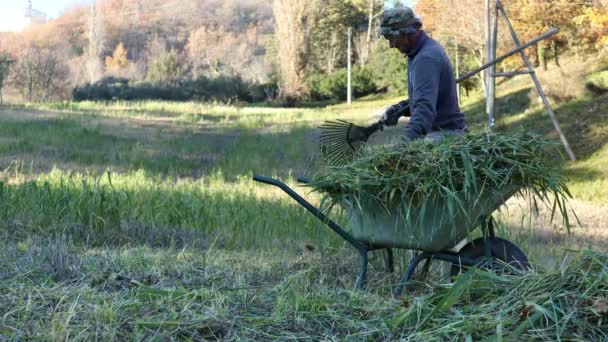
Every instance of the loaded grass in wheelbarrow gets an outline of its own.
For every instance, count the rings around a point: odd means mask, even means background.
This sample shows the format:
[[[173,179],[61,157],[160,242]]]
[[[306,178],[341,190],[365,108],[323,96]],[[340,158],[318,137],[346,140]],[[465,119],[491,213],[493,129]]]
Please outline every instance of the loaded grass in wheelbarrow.
[[[568,230],[570,226],[566,201],[571,195],[566,185],[567,179],[562,171],[563,159],[559,151],[559,144],[531,132],[501,133],[485,131],[463,135],[447,136],[435,142],[420,140],[377,146],[369,146],[362,150],[353,161],[345,165],[327,166],[315,176],[309,186],[324,195],[321,204],[321,209],[327,212],[336,206],[345,210],[352,234],[357,239],[378,247],[397,247],[429,252],[435,252],[451,248],[465,238],[507,200],[514,195],[526,196],[534,208],[544,205],[549,207],[553,218],[560,216]]]

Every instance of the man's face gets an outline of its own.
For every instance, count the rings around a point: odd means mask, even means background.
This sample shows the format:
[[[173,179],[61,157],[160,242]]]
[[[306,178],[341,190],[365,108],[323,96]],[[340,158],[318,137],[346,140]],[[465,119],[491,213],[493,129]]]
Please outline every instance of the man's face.
[[[414,48],[415,44],[415,34],[400,33],[399,36],[391,36],[387,37],[389,44],[390,48],[395,48],[399,50],[402,54],[407,54]]]

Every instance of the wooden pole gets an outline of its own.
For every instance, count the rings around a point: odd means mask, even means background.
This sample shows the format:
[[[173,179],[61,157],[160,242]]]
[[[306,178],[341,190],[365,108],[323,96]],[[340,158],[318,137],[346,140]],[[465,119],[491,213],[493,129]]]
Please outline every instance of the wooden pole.
[[[460,77],[459,59],[458,38],[459,37],[455,36],[455,43],[454,41],[455,49],[455,64],[456,64],[455,68],[456,78]],[[458,101],[460,104],[461,95],[460,86],[458,83],[456,88]]]
[[[363,61],[362,65],[366,65],[369,59],[369,55],[371,40],[371,36],[373,24],[373,19],[374,1],[376,0],[369,0],[369,6],[368,27],[366,39],[365,53],[364,51]]]
[[[494,77],[506,77],[508,78],[520,75],[527,75],[535,72],[533,71],[528,70],[524,70],[522,71],[505,72],[499,73],[493,73]]]
[[[489,120],[489,125],[490,129],[493,129],[495,125],[496,105],[496,79],[492,76],[496,71],[496,64],[494,64],[489,71],[490,81],[490,86],[491,94],[489,112],[490,113]],[[495,5],[494,12],[494,16],[492,33],[491,44],[491,60],[496,59],[497,48],[498,30],[498,9]]]
[[[493,78],[491,75],[493,72],[494,65],[485,70],[486,98],[486,113],[488,117],[488,123],[491,130],[494,126],[494,122],[493,105],[495,96],[493,84]],[[491,11],[490,0],[485,0],[485,15],[486,37],[486,63],[493,60],[492,51],[491,19]]]
[[[529,41],[522,45],[517,47],[502,55],[494,60],[479,67],[473,70],[468,72],[457,79],[456,82],[458,83],[467,79],[477,74],[492,65],[499,63],[509,57],[524,50],[525,49],[533,45],[558,33],[560,31],[556,27],[545,33]]]
[[[351,74],[352,70],[351,66],[352,62],[351,63],[352,53],[351,39],[352,37],[352,28],[348,27],[348,39],[347,46],[348,44],[348,49],[347,56],[348,54],[347,63],[347,103],[350,105],[352,102],[352,89],[351,78],[352,80]]]
[[[535,73],[531,72],[530,74],[540,98],[544,104],[563,145],[569,157],[572,161],[576,161],[576,157],[560,127],[558,120],[549,102]],[[521,44],[520,41],[500,0],[496,0],[496,4],[505,19],[510,31],[512,37],[518,48]],[[523,50],[521,50],[520,54],[529,71],[533,71],[534,70],[527,56]]]
[[[455,61],[455,72],[457,80],[460,76],[460,72],[459,51],[459,43],[458,36],[459,32],[457,32],[454,36]],[[460,104],[461,98],[461,89],[460,84],[456,83],[457,99],[459,104]],[[456,5],[456,0],[451,0],[451,4],[452,8],[456,8],[457,4]],[[460,26],[457,25],[456,30],[459,31]],[[459,19],[462,21],[462,18]]]

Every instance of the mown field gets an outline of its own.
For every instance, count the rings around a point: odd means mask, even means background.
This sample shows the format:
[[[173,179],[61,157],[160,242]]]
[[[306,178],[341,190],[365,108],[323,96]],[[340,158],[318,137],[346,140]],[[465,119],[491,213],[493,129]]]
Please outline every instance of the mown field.
[[[380,97],[357,100],[352,106],[334,105],[291,109],[262,106],[227,106],[210,104],[155,102],[67,103],[4,106],[0,113],[0,245],[0,340],[189,340],[216,339],[239,340],[346,339],[365,340],[409,338],[415,340],[478,339],[492,335],[514,339],[545,338],[544,332],[512,329],[527,321],[490,319],[476,312],[478,324],[473,324],[457,305],[460,295],[449,305],[434,297],[449,286],[441,264],[432,270],[429,285],[420,285],[415,293],[394,299],[390,290],[412,254],[403,251],[398,255],[398,274],[386,274],[380,253],[372,258],[370,286],[367,291],[354,291],[359,257],[339,238],[279,190],[251,181],[253,173],[282,178],[316,204],[319,197],[294,183],[297,176],[313,174],[319,167],[316,128],[325,119],[344,119],[366,124],[374,117],[370,114],[399,99]],[[563,128],[580,160],[566,165],[574,198],[572,205],[581,220],[570,236],[543,212],[534,216],[516,200],[499,215],[498,234],[519,244],[536,266],[533,274],[502,278],[528,289],[540,283],[559,289],[545,278],[584,264],[600,273],[580,275],[580,284],[602,292],[608,301],[608,289],[600,282],[608,279],[608,264],[603,254],[608,251],[607,221],[608,183],[608,95],[586,95],[555,107]],[[543,107],[529,98],[529,83],[513,81],[499,88],[499,130],[530,129],[555,137]],[[471,129],[478,130],[485,126],[484,103],[477,93],[463,101]],[[518,316],[520,307],[545,302],[514,291],[516,302],[505,304],[500,317]],[[558,330],[569,322],[565,315],[546,315],[547,326]],[[371,143],[381,143],[399,136],[399,127],[376,135]],[[590,304],[583,307],[599,314],[598,327],[607,321],[606,312]],[[412,321],[411,312],[423,312],[432,306],[431,315]],[[591,336],[579,331],[564,335],[573,338]],[[595,250],[579,256],[578,249]]]

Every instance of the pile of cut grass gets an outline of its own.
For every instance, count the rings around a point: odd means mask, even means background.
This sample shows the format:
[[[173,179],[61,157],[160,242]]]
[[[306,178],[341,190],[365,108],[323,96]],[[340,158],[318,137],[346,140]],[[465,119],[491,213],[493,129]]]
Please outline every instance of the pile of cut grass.
[[[474,268],[459,277],[455,283],[430,295],[413,299],[406,299],[402,305],[406,308],[389,323],[392,329],[408,336],[413,340],[466,340],[503,341],[534,340],[557,341],[563,340],[608,341],[608,255],[587,251],[578,253],[573,260],[565,261],[559,270],[549,273],[530,272],[520,274],[500,275]]]
[[[449,136],[434,142],[422,140],[396,144],[366,147],[350,164],[336,166],[329,165],[317,175],[310,185],[314,190],[324,194],[324,208],[328,209],[344,201],[359,203],[370,198],[389,210],[399,208],[406,217],[423,207],[426,201],[441,198],[452,215],[460,214],[468,217],[470,208],[487,194],[502,196],[503,189],[511,187],[519,190],[520,195],[530,195],[531,203],[538,209],[538,201],[551,207],[552,217],[559,210],[566,227],[570,226],[566,204],[571,195],[566,184],[567,178],[562,170],[563,158],[558,150],[559,144],[538,135],[523,131],[508,134],[486,131],[470,134]],[[353,205],[364,211],[360,206]]]
[[[317,250],[306,255],[284,250],[270,252],[261,250],[235,251],[213,248],[152,248],[143,240],[129,245],[88,248],[84,241],[73,241],[74,236],[37,234],[21,238],[7,227],[0,226],[0,336],[0,341],[38,340],[45,341],[244,341],[340,340],[393,341],[501,341],[559,340],[566,341],[606,341],[608,331],[608,255],[591,252],[577,253],[563,261],[558,270],[520,275],[498,275],[477,270],[462,275],[451,285],[429,283],[422,292],[410,293],[401,298],[393,298],[391,290],[395,279],[386,275],[381,258],[372,258],[369,288],[363,292],[346,289],[354,287],[353,271],[359,256],[346,249]]]

